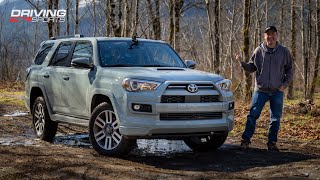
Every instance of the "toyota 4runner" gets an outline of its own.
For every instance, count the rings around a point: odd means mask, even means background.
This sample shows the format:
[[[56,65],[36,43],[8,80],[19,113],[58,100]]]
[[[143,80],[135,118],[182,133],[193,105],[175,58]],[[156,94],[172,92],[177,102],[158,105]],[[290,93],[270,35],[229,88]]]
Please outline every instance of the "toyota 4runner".
[[[196,63],[190,60],[183,61],[179,56],[166,42],[136,38],[117,38],[97,37],[85,38],[81,36],[54,38],[43,42],[34,60],[33,66],[29,67],[26,82],[26,105],[32,115],[32,122],[35,133],[40,139],[51,142],[57,131],[57,126],[59,122],[84,126],[88,127],[90,141],[97,152],[104,155],[120,156],[129,153],[136,145],[136,139],[147,138],[182,139],[192,149],[196,151],[205,151],[217,149],[223,144],[234,125],[234,106],[233,95],[230,89],[231,81],[223,78],[219,75],[194,70]]]

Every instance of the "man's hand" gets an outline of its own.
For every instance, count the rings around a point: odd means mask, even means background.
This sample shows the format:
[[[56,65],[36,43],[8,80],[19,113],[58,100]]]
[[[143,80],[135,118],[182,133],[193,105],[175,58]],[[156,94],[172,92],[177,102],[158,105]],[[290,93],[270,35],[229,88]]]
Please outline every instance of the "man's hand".
[[[247,63],[245,62],[242,60],[241,61],[242,57],[241,59],[241,53],[239,52],[237,52],[235,56],[236,60],[239,62],[241,66],[243,66]]]
[[[285,86],[281,85],[281,88],[280,86],[279,91],[284,92],[285,90]]]

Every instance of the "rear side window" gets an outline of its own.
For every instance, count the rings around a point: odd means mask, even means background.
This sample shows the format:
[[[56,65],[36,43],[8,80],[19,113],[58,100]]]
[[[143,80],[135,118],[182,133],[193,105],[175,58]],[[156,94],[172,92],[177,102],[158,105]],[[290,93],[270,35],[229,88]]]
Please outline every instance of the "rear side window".
[[[35,59],[34,62],[37,65],[41,65],[44,61],[48,53],[51,49],[53,47],[54,43],[49,43],[42,45],[42,46],[38,52],[38,54],[37,54]]]
[[[68,60],[68,56],[72,46],[72,42],[62,42],[57,49],[55,54],[52,60],[51,61],[50,65],[53,66],[62,66],[69,67],[70,65],[70,61]]]
[[[77,42],[77,43],[74,50],[72,57],[72,59],[79,58],[90,58],[91,60],[92,56],[92,46],[90,42]]]

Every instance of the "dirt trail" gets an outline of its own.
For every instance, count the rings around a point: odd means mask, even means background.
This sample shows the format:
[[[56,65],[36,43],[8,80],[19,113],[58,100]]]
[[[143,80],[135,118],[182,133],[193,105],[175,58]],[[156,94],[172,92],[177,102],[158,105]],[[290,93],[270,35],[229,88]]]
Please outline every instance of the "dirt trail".
[[[264,140],[255,139],[250,150],[245,151],[239,150],[239,137],[229,137],[224,145],[218,151],[207,153],[194,153],[181,141],[153,140],[139,140],[137,148],[127,156],[123,158],[116,158],[101,156],[96,153],[91,147],[85,130],[87,129],[64,125],[59,125],[59,132],[56,137],[53,144],[47,143],[36,139],[31,128],[31,116],[10,117],[6,117],[1,114],[0,119],[0,179],[32,178],[37,179],[49,178],[104,179],[110,178],[133,179],[211,179],[216,178],[220,179],[231,178],[297,178],[320,179],[320,144],[296,142],[282,139],[279,144],[282,152],[276,153],[267,152]]]

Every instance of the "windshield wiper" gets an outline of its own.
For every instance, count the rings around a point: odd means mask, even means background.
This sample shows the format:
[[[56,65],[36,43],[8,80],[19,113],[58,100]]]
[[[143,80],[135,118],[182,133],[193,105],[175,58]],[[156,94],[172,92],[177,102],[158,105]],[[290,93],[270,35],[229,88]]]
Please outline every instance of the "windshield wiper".
[[[170,66],[156,65],[157,64],[153,65],[152,64],[150,65],[142,65],[142,67],[172,67]]]
[[[102,67],[133,67],[133,65],[127,64],[115,64],[111,65],[105,65]]]

